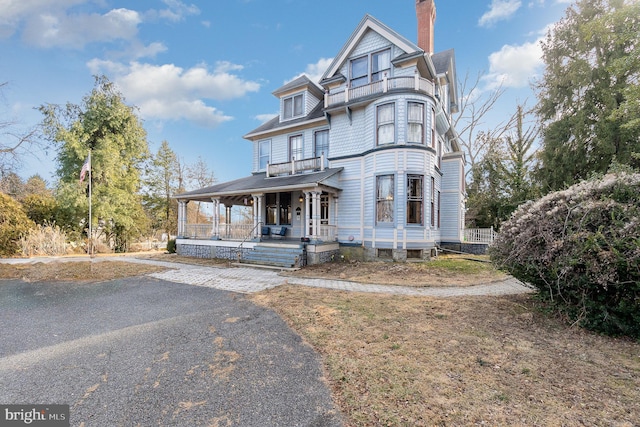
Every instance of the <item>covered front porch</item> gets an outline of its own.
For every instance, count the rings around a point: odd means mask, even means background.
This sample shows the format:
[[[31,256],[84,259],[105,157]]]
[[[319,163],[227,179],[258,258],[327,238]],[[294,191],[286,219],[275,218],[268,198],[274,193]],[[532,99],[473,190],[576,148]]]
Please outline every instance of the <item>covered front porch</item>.
[[[263,173],[174,196],[178,201],[178,246],[203,246],[202,253],[221,253],[220,247],[225,258],[245,257],[247,250],[253,250],[256,243],[293,243],[314,245],[335,243],[337,248],[339,195],[338,176],[342,169],[328,169],[316,172],[270,177]],[[190,202],[205,202],[213,204],[209,223],[188,223],[187,207]]]

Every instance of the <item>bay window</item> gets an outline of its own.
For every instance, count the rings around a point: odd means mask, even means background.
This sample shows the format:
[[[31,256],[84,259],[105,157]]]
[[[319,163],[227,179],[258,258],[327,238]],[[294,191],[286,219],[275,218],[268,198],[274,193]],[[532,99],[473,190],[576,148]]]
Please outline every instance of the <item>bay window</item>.
[[[423,197],[424,193],[423,188],[423,175],[408,175],[407,180],[407,224],[412,224],[423,225]]]
[[[377,106],[377,112],[376,116],[377,120],[377,145],[382,145],[394,143],[395,139],[395,107],[393,103]]]
[[[376,178],[377,195],[376,202],[376,223],[394,223],[394,175],[381,175]]]

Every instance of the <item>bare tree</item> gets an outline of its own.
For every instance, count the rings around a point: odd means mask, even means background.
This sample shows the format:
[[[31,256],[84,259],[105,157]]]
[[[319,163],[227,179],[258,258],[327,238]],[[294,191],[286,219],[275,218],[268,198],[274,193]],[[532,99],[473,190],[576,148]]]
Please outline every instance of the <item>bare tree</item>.
[[[0,116],[0,176],[3,176],[10,172],[15,170],[21,163],[22,157],[29,154],[33,154],[34,150],[41,145],[39,138],[39,126],[25,130],[19,129],[19,124],[17,120],[6,118]],[[0,83],[0,93],[8,83]]]
[[[186,177],[190,184],[190,186],[197,188],[202,188],[213,185],[216,181],[215,176],[201,156],[198,156],[198,160],[193,164],[186,167]],[[196,214],[196,221],[198,223],[201,206],[201,202],[198,202]]]
[[[501,138],[503,134],[514,126],[516,121],[515,114],[491,128],[486,128],[484,120],[489,112],[493,109],[505,90],[501,85],[491,91],[481,94],[479,87],[483,75],[482,71],[472,81],[468,72],[460,85],[460,104],[459,113],[453,121],[454,127],[460,136],[460,143],[466,155],[468,166],[465,176],[468,178],[474,166],[478,164],[484,157],[488,150],[490,141]]]

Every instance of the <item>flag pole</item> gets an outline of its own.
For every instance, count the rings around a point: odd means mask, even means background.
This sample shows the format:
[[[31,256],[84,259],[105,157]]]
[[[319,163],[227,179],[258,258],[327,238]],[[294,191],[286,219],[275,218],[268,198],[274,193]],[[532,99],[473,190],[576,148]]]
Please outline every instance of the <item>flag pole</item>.
[[[92,179],[91,156],[91,148],[89,151],[88,160],[89,190],[89,253],[90,257],[94,257],[93,250],[93,246],[92,223]]]

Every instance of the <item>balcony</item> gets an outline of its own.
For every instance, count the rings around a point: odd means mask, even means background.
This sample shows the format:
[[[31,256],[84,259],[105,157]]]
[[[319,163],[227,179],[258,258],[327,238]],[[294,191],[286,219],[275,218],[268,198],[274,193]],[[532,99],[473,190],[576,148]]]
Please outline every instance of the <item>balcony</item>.
[[[272,177],[282,175],[294,175],[299,172],[308,171],[324,171],[324,165],[325,163],[324,154],[319,157],[299,160],[293,160],[289,162],[273,164],[267,164],[267,177]]]
[[[327,108],[332,106],[350,102],[358,99],[380,94],[395,90],[412,90],[434,97],[435,95],[435,88],[434,83],[415,74],[414,76],[405,76],[389,78],[385,76],[382,80],[376,81],[366,85],[344,89],[333,93],[325,92],[324,107]]]

